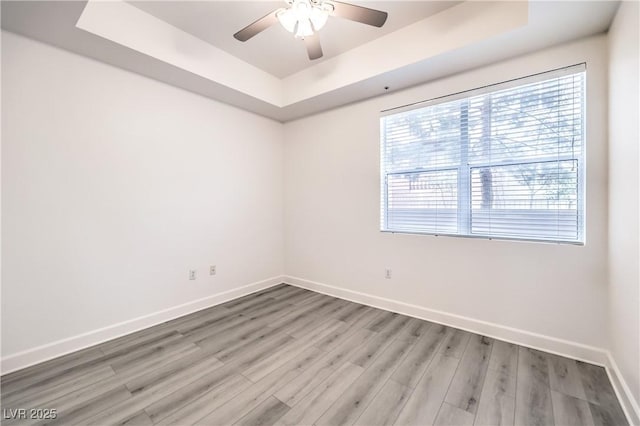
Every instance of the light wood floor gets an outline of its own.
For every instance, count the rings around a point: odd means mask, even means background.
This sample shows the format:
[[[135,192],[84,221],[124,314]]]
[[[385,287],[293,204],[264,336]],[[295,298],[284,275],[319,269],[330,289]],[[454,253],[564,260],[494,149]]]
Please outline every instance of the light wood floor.
[[[412,425],[506,425],[577,425],[626,425],[626,420],[603,368],[462,331],[285,285],[281,285],[8,375],[1,377],[3,418],[13,409],[24,408],[57,409],[57,418],[40,423],[93,424],[314,425]],[[39,419],[6,420],[3,425],[37,423]]]

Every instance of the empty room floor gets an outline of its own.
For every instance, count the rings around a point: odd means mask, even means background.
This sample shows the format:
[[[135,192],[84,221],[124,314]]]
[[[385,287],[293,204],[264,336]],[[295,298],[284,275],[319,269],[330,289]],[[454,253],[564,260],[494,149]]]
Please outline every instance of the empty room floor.
[[[1,377],[3,424],[95,424],[312,425],[392,425],[427,425],[434,424],[465,425],[515,424],[520,425],[621,425],[627,423],[604,368],[433,323],[373,308],[283,284]],[[18,409],[36,409],[56,409],[56,419],[6,419]]]

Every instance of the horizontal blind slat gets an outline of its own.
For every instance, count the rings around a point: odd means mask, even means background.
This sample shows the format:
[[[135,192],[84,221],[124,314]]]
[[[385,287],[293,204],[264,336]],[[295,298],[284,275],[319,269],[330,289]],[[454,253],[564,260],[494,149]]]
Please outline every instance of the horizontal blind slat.
[[[425,106],[385,115],[381,119],[381,169],[383,177],[381,220],[383,230],[432,233],[445,232],[451,234],[497,236],[565,241],[582,239],[584,218],[581,193],[583,158],[584,85],[585,71],[576,71],[550,74],[550,78],[523,79],[524,84],[509,83],[509,87],[463,97],[456,95]]]

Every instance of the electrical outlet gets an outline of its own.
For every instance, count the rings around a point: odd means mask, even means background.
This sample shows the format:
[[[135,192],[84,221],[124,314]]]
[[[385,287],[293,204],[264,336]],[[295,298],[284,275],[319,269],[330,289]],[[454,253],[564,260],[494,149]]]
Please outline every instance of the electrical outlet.
[[[216,275],[216,265],[212,265],[211,267],[210,265],[210,275]]]
[[[391,279],[392,275],[392,270],[388,268],[386,269],[385,270],[385,278],[387,279]]]
[[[196,270],[189,270],[189,280],[196,280]]]

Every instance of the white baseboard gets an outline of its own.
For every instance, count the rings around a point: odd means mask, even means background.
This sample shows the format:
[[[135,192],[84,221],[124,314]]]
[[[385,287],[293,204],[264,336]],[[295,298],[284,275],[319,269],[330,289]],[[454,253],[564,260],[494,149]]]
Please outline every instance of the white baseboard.
[[[256,282],[190,302],[116,324],[44,345],[4,357],[0,362],[1,374],[6,374],[42,362],[79,350],[168,321],[258,291],[274,286],[283,282],[284,276],[278,276]]]
[[[635,399],[616,362],[612,354],[608,350],[607,352],[608,358],[607,369],[608,374],[615,391],[630,424],[636,426],[640,425],[640,407],[638,403]]]
[[[603,349],[484,321],[444,312],[394,300],[345,289],[292,276],[277,276],[203,298],[137,318],[54,342],[2,358],[0,365],[1,372],[5,374],[79,350],[177,318],[284,282],[296,286],[343,299],[465,330],[490,337],[603,366],[606,370],[631,425],[640,425],[640,409],[610,352]]]
[[[638,405],[634,399],[613,358],[607,350],[583,344],[484,321],[431,309],[403,302],[341,288],[292,276],[284,276],[283,281],[288,284],[358,303],[449,326],[527,347],[575,359],[605,367],[630,424],[635,425],[640,425]]]
[[[607,352],[603,349],[570,341],[471,318],[394,300],[341,288],[296,277],[285,276],[283,281],[289,284],[359,303],[418,318],[506,341],[560,355],[599,365],[606,366],[608,361]]]

